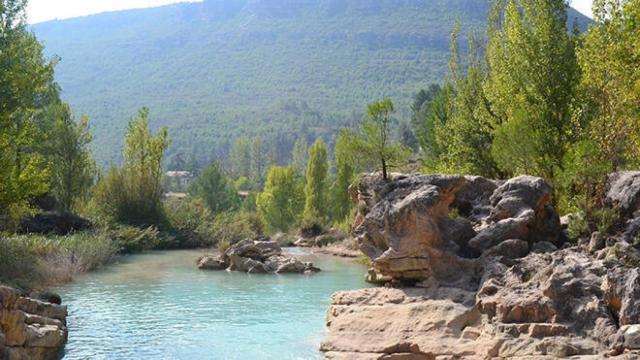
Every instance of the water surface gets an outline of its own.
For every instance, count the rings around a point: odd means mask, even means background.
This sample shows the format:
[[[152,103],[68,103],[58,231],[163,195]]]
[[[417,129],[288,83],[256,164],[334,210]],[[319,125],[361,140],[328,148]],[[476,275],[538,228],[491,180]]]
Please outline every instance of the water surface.
[[[321,359],[318,346],[325,333],[324,321],[331,294],[335,291],[366,287],[363,277],[366,268],[352,261],[321,255],[316,256],[305,254],[298,256],[312,262],[324,271],[314,275],[263,275],[238,273],[198,271],[193,262],[203,252],[195,251],[171,251],[124,257],[106,269],[85,275],[58,290],[69,309],[68,323],[70,334],[64,359],[190,359]]]

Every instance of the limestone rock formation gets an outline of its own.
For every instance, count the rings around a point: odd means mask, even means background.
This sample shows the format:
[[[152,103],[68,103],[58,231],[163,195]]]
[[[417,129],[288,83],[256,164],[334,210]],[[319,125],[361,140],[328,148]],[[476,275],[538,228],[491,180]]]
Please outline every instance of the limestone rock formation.
[[[552,189],[543,179],[523,175],[503,183],[478,177],[431,175],[394,175],[392,181],[386,182],[376,175],[370,175],[363,178],[357,187],[352,188],[359,209],[354,226],[354,234],[362,251],[372,259],[373,269],[378,273],[409,282],[417,282],[432,278],[449,283],[465,284],[472,289],[477,286],[480,263],[477,259],[480,254],[508,240],[520,239],[530,246],[539,241],[546,241],[558,245],[562,245],[561,227],[559,217],[551,205]]]
[[[233,245],[220,256],[212,255],[207,255],[199,259],[197,263],[198,268],[205,270],[222,270],[227,269],[231,271],[238,271],[252,273],[314,273],[320,271],[318,268],[314,267],[312,263],[304,262],[292,257],[284,255],[279,245],[274,241],[257,241],[248,239],[239,242]]]
[[[552,205],[553,190],[540,178],[522,176],[504,182],[475,177],[432,175],[394,175],[388,183],[375,174],[366,176],[351,189],[358,211],[354,224],[354,234],[362,251],[372,259],[372,267],[367,278],[386,283],[387,287],[335,293],[327,317],[328,334],[320,347],[328,359],[486,359],[491,358],[552,359],[568,357],[584,359],[600,359],[606,356],[618,356],[623,359],[640,358],[640,253],[637,242],[630,239],[629,224],[640,220],[640,173],[619,173],[611,176],[606,201],[621,214],[617,233],[596,234],[577,245],[566,242],[560,220]]]
[[[67,310],[66,306],[41,301],[24,296],[17,290],[0,285],[0,359],[15,360],[41,360],[58,359],[64,347],[67,337],[67,329],[66,324]]]

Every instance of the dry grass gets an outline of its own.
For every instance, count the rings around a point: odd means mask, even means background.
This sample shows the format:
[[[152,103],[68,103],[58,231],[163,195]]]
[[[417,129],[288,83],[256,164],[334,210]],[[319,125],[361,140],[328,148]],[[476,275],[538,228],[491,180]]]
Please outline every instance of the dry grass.
[[[23,288],[41,288],[71,281],[77,274],[92,270],[109,262],[118,250],[113,242],[106,234],[93,232],[83,232],[71,235],[50,237],[35,235],[4,235],[0,236],[0,281]]]

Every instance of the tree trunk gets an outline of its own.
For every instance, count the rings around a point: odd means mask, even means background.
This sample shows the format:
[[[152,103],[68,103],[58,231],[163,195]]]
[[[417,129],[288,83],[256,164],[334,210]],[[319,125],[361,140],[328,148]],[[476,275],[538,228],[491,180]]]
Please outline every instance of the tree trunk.
[[[386,182],[388,179],[387,166],[386,162],[384,158],[382,158],[381,160],[382,166],[382,170],[383,178]]]

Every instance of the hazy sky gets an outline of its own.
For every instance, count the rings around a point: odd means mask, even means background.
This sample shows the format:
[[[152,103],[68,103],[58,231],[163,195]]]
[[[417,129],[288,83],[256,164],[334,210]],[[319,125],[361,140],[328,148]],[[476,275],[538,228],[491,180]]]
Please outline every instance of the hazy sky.
[[[156,6],[179,2],[196,2],[200,0],[29,0],[29,22],[33,23],[56,19],[61,19],[92,14],[108,11]],[[586,15],[591,16],[591,6],[592,0],[571,0],[574,7]]]

